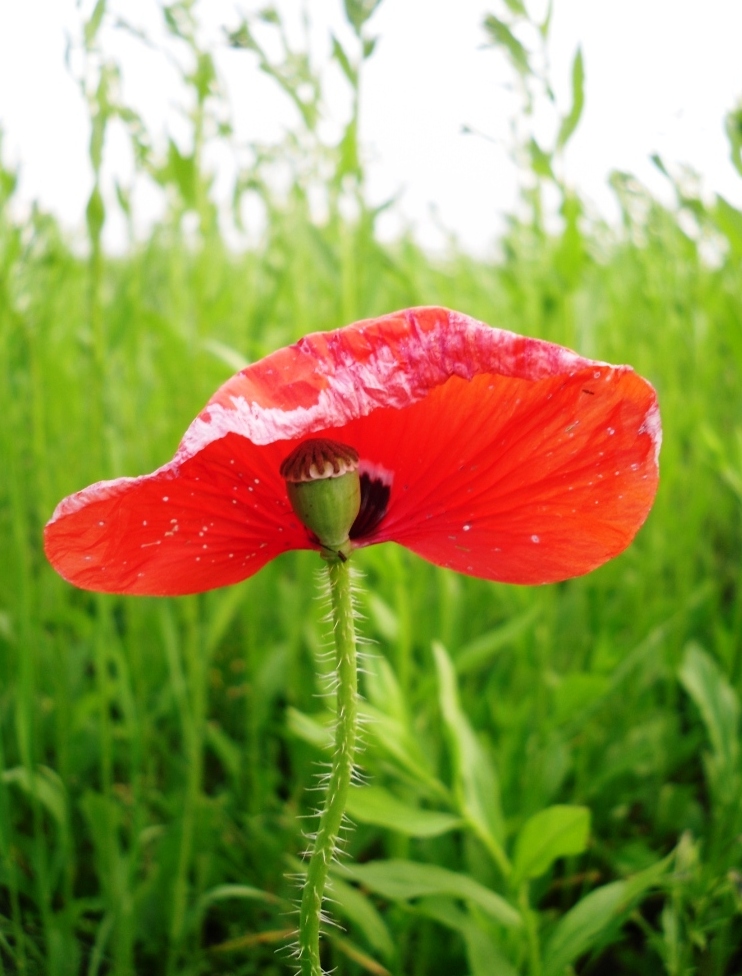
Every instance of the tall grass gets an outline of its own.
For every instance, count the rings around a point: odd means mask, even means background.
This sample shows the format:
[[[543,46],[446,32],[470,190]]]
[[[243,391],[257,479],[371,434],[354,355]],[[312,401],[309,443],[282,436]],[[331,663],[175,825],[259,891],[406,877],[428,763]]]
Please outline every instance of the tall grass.
[[[302,822],[330,720],[321,692],[323,629],[311,554],[287,554],[236,588],[177,600],[121,599],[72,590],[43,561],[40,530],[59,498],[101,477],[146,472],[170,458],[187,423],[234,368],[306,333],[414,304],[447,304],[497,325],[570,345],[588,356],[632,364],[658,387],[665,429],[658,502],[632,548],[589,577],[534,590],[491,584],[441,571],[390,545],[363,551],[365,632],[378,643],[364,683],[369,725],[363,763],[372,788],[356,795],[348,867],[335,878],[336,913],[344,928],[330,935],[326,966],[345,974],[560,976],[568,972],[730,976],[742,968],[742,881],[739,695],[742,688],[742,284],[742,215],[723,201],[703,202],[678,184],[678,206],[663,207],[627,174],[613,178],[624,221],[616,230],[586,217],[580,198],[554,175],[560,148],[528,152],[527,203],[511,221],[497,261],[476,260],[460,249],[433,260],[410,238],[382,245],[364,197],[355,108],[340,148],[320,145],[311,101],[304,104],[302,133],[256,161],[240,186],[261,196],[268,217],[261,247],[237,253],[226,247],[201,161],[201,135],[217,89],[209,52],[199,50],[191,3],[167,7],[169,25],[193,50],[193,146],[157,157],[131,113],[113,104],[103,83],[89,90],[96,118],[125,117],[141,149],[140,165],[166,187],[172,204],[164,220],[122,257],[112,259],[99,245],[107,208],[95,185],[88,210],[89,257],[79,257],[52,218],[36,209],[25,222],[13,219],[14,173],[0,173],[0,972],[32,974],[277,974],[290,971],[289,958],[275,951],[291,939]],[[312,78],[310,61],[269,62],[247,21],[232,41],[253,51],[294,99],[312,98],[285,69],[297,64]],[[358,51],[343,54],[351,87],[370,48],[367,19],[373,5],[347,1]],[[488,35],[518,60],[511,27],[522,5],[508,2],[508,17],[489,18]],[[562,230],[547,230],[538,201],[547,182],[562,196]],[[277,156],[297,164],[294,189],[282,197],[270,189],[270,170]],[[309,184],[325,181],[326,218],[311,216]],[[90,58],[99,57],[94,19],[84,35]],[[199,218],[195,241],[182,234],[183,216]],[[516,867],[508,880],[497,847]],[[349,195],[358,215],[344,219]]]

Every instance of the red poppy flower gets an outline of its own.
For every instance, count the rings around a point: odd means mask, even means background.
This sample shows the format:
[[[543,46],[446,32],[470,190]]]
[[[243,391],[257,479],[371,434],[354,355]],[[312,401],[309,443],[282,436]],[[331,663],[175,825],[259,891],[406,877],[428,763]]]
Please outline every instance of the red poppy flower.
[[[129,594],[172,595],[199,592],[240,581],[286,550],[320,548],[292,511],[280,469],[282,461],[308,436],[325,436],[356,449],[360,458],[362,506],[350,534],[355,547],[393,540],[436,564],[479,577],[520,584],[541,584],[584,574],[624,550],[644,521],[656,494],[661,430],[655,390],[629,367],[593,362],[557,345],[495,329],[452,310],[426,306],[363,321],[333,332],[312,334],[244,369],[221,386],[186,432],[173,460],[149,475],[99,482],[61,501],[45,529],[45,549],[50,562],[65,579],[86,589]]]

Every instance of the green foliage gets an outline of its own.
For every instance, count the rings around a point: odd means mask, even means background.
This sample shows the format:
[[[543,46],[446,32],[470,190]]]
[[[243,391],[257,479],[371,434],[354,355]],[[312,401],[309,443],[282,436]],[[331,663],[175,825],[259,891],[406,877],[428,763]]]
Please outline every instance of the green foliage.
[[[461,827],[463,821],[459,817],[446,813],[421,809],[404,803],[387,790],[377,786],[365,786],[352,789],[347,807],[349,816],[359,822],[387,828],[412,837],[433,837]]]
[[[590,811],[584,807],[555,805],[546,808],[531,816],[519,831],[516,841],[513,868],[513,880],[516,884],[522,880],[540,877],[548,871],[556,859],[564,856],[581,854],[586,850],[590,823]]]
[[[600,887],[585,897],[559,921],[544,950],[545,963],[543,976],[562,976],[569,971],[567,967],[602,941],[607,930],[626,914],[635,900],[641,897],[646,890],[658,884],[668,867],[670,858],[666,858],[630,878]]]
[[[578,126],[584,106],[584,66],[582,52],[579,47],[573,60],[572,75],[572,106],[569,112],[562,120],[557,137],[556,146],[560,149],[565,146]]]
[[[16,174],[0,166],[0,864],[0,962],[5,972],[33,975],[285,974],[297,891],[286,871],[301,875],[302,822],[313,806],[314,767],[331,746],[322,606],[314,596],[315,562],[309,553],[289,554],[231,590],[180,600],[118,599],[75,591],[54,575],[41,554],[41,531],[59,498],[99,478],[142,473],[170,458],[187,423],[230,372],[301,335],[414,304],[446,303],[499,326],[565,343],[592,357],[632,364],[658,387],[665,430],[657,506],[628,552],[591,575],[556,586],[525,590],[454,576],[387,545],[354,556],[366,578],[362,629],[375,643],[363,664],[366,784],[352,792],[348,858],[335,872],[333,909],[348,932],[328,939],[325,967],[341,973],[498,976],[608,972],[629,976],[735,976],[742,964],[742,876],[739,700],[742,683],[742,448],[741,215],[727,199],[705,200],[676,178],[676,206],[664,207],[627,173],[611,178],[622,215],[618,230],[591,219],[578,194],[560,182],[559,151],[579,121],[584,78],[579,52],[573,66],[572,108],[556,112],[555,141],[532,149],[527,125],[520,148],[529,173],[526,216],[512,218],[497,260],[478,260],[457,249],[433,260],[407,236],[389,246],[378,241],[357,144],[359,78],[374,43],[364,34],[374,4],[347,4],[351,45],[332,47],[351,94],[350,116],[340,144],[324,145],[316,124],[324,108],[321,78],[307,51],[281,40],[281,16],[268,9],[231,37],[297,104],[297,130],[277,147],[256,146],[234,196],[257,195],[267,217],[259,247],[236,253],[226,248],[203,160],[209,138],[231,138],[218,124],[219,80],[208,51],[201,50],[193,3],[165,6],[166,27],[193,56],[183,78],[192,93],[192,143],[155,147],[116,89],[116,68],[103,55],[108,13],[97,3],[81,42],[89,60],[82,90],[97,124],[90,149],[96,178],[87,213],[89,253],[84,259],[38,207],[22,222],[13,215]],[[117,259],[104,254],[100,236],[115,202],[103,194],[108,122],[124,122],[140,172],[164,187],[168,210],[150,236]],[[508,46],[529,17],[525,3],[511,0],[486,37]],[[547,229],[535,183],[552,180],[560,192],[560,230]],[[283,196],[271,188],[275,162],[287,163],[296,178]],[[323,220],[313,216],[308,200],[318,186],[327,205]],[[739,156],[735,113],[727,121],[733,159]],[[185,242],[181,218],[198,217],[198,233]],[[515,73],[539,60],[525,46]],[[258,26],[279,44],[263,48]],[[533,33],[547,40],[549,16]]]
[[[404,901],[429,896],[448,895],[460,898],[477,906],[503,925],[509,927],[518,927],[522,922],[517,912],[506,903],[504,899],[469,876],[433,865],[400,860],[391,860],[344,867],[343,873],[359,881],[366,887],[389,899]]]
[[[524,45],[514,34],[509,25],[491,13],[484,19],[484,26],[491,39],[492,43],[504,49],[517,73],[525,78],[532,73],[528,54]]]

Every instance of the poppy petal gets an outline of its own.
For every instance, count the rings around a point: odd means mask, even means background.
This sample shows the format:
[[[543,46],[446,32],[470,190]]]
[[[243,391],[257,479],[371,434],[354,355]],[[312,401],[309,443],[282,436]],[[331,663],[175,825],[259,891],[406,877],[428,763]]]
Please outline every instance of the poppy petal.
[[[583,573],[624,549],[643,522],[656,491],[660,426],[654,390],[630,369],[592,362],[563,347],[492,328],[454,311],[420,307],[359,323],[334,332],[313,334],[243,370],[221,387],[187,431],[172,462],[149,476],[97,484],[61,502],[45,531],[46,552],[55,568],[75,585],[112,592],[167,594],[195,592],[244,579],[282,551],[317,546],[292,513],[279,472],[280,462],[307,436],[326,435],[356,448],[366,480],[377,486],[374,503],[357,527],[356,545],[395,540],[436,563],[478,576],[514,582],[545,582]]]
[[[656,436],[658,415],[653,388],[628,368],[592,365],[575,373],[531,381],[483,373],[468,382],[455,377],[394,419],[381,409],[337,432],[337,436],[356,446],[364,463],[386,472],[392,486],[387,511],[377,529],[358,542],[363,545],[393,539],[434,563],[468,574],[506,582],[532,584],[552,582],[587,573],[626,548],[646,518],[657,490]]]
[[[259,447],[234,434],[229,434],[188,458],[172,462],[150,475],[98,483],[62,501],[45,529],[45,549],[50,562],[65,579],[80,587],[104,592],[146,595],[179,595],[198,592],[244,580],[285,550],[309,548],[307,534],[291,510],[278,468],[285,452],[282,444]]]

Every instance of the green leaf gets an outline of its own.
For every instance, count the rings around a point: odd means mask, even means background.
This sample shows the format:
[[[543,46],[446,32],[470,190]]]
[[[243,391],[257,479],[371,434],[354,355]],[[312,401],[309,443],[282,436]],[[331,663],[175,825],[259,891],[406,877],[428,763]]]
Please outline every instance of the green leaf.
[[[213,751],[226,771],[234,778],[238,778],[243,758],[243,750],[221,727],[216,721],[209,721],[206,726],[206,741]]]
[[[511,13],[517,16],[527,18],[527,12],[523,0],[503,0]]]
[[[371,590],[366,596],[365,603],[371,621],[386,642],[393,643],[397,641],[399,633],[399,619],[388,603]]]
[[[204,642],[204,655],[209,658],[220,643],[244,603],[245,597],[245,589],[240,585],[210,594],[209,607],[210,611]],[[227,365],[239,371],[247,365],[247,361],[237,353],[216,340],[205,340],[203,344],[204,348],[223,359]]]
[[[286,712],[287,727],[293,735],[324,751],[332,750],[334,740],[333,729],[333,716],[329,713],[325,714],[325,724],[289,705]]]
[[[742,176],[742,105],[727,113],[725,121],[725,126],[730,146],[730,158],[736,170]]]
[[[24,766],[18,766],[3,771],[2,776],[3,783],[16,785],[31,798],[35,798],[52,816],[56,820],[60,827],[64,827],[66,822],[66,796],[64,786],[58,775],[48,767],[40,766],[33,772]]]
[[[553,12],[553,0],[549,0],[547,10],[543,21],[538,25],[539,33],[544,40],[547,40],[550,31]]]
[[[440,705],[454,768],[457,795],[462,813],[474,825],[485,842],[494,840],[496,846],[501,845],[504,837],[504,824],[500,801],[499,783],[493,766],[481,745],[460,706],[456,676],[451,661],[442,645],[436,641],[432,647],[438,676]]]
[[[537,175],[549,179],[555,179],[552,166],[552,155],[541,148],[535,138],[531,138],[528,143],[528,149],[530,156],[532,170]]]
[[[392,760],[399,771],[410,777],[430,794],[440,797],[445,802],[450,801],[450,795],[444,784],[439,781],[430,769],[418,743],[407,726],[401,721],[371,706],[362,701],[358,707],[368,734],[373,741],[373,746]]]
[[[224,28],[225,33],[229,45],[234,48],[251,50],[259,52],[260,50],[251,31],[248,23],[243,19],[239,27],[231,31]]]
[[[738,733],[739,703],[736,693],[712,658],[696,644],[689,644],[686,649],[680,671],[680,680],[700,711],[714,752],[721,758],[730,772],[736,768],[738,755]]]
[[[656,886],[666,872],[674,853],[645,870],[625,880],[615,882],[597,889],[586,896],[559,921],[544,949],[545,964],[542,976],[567,976],[567,966],[601,942],[611,926],[620,922],[632,906],[633,902],[650,888]]]
[[[382,0],[344,0],[344,5],[347,18],[357,35],[360,36],[363,27],[365,23],[373,14]]]
[[[84,24],[84,43],[87,50],[91,49],[99,31],[106,9],[107,0],[98,0],[90,17]]]
[[[397,901],[405,901],[428,896],[443,895],[459,898],[476,905],[501,924],[508,927],[516,927],[522,924],[521,916],[505,899],[470,877],[435,865],[398,859],[372,862],[361,865],[343,865],[341,869],[343,874],[358,881],[366,887],[386,898]]]
[[[363,46],[362,51],[363,59],[366,60],[371,57],[375,50],[378,41],[378,37],[368,37],[363,39]]]
[[[338,913],[356,925],[363,934],[370,946],[388,960],[394,955],[394,943],[387,927],[381,915],[369,899],[359,890],[334,875],[328,887],[328,893],[337,909]]]
[[[240,586],[235,586],[224,592],[237,594],[234,598],[235,606],[233,607],[230,601],[225,601],[219,608],[215,621],[211,624],[207,638],[207,646],[215,645],[221,639],[238,607],[244,599],[244,592]],[[235,372],[240,372],[249,365],[249,360],[241,353],[230,346],[216,339],[209,338],[202,341],[202,347]],[[228,619],[224,620],[226,614]]]
[[[716,199],[716,204],[712,212],[716,226],[726,237],[731,247],[738,255],[742,255],[742,212],[733,206],[719,194]]]
[[[326,935],[328,940],[333,944],[335,948],[344,954],[364,972],[370,973],[373,976],[392,976],[388,969],[384,967],[348,939],[330,931]]]
[[[86,209],[86,221],[90,238],[93,241],[98,241],[100,237],[105,220],[105,207],[103,198],[97,185],[95,185],[90,195]]]
[[[331,34],[332,42],[332,52],[333,56],[340,66],[347,79],[353,87],[356,87],[358,82],[358,73],[356,69],[352,64],[346,52],[334,34]]]
[[[195,156],[182,154],[175,142],[171,138],[168,145],[168,159],[166,167],[160,171],[159,180],[164,186],[170,184],[176,186],[185,205],[190,208],[195,207],[196,199],[196,190],[198,179]]]
[[[586,849],[590,827],[590,810],[584,806],[554,805],[536,813],[521,828],[516,841],[513,868],[514,873],[513,882],[539,877],[547,872],[557,858],[581,853]]]
[[[434,920],[442,925],[459,932],[463,936],[466,949],[467,959],[472,976],[518,976],[517,972],[502,954],[492,938],[471,915],[468,911],[461,910],[451,899],[439,897],[430,897],[422,900],[415,908],[416,912]]]
[[[715,785],[723,794],[726,801],[733,798],[738,775],[739,745],[738,741],[739,701],[736,693],[712,658],[696,644],[692,643],[687,646],[679,674],[680,681],[698,708],[706,728],[713,752],[710,771]]]
[[[502,625],[484,633],[461,648],[455,658],[454,665],[459,676],[490,665],[491,661],[502,648],[506,647],[529,630],[541,614],[541,608],[539,604],[535,604],[526,611],[514,617]]]
[[[360,822],[388,828],[408,836],[421,837],[434,837],[459,827],[464,823],[460,818],[444,812],[424,810],[408,805],[386,790],[377,786],[367,786],[352,788],[348,798],[347,809],[350,816]]]
[[[578,47],[572,66],[572,106],[569,113],[562,120],[557,139],[557,148],[563,148],[572,136],[578,125],[584,108],[584,65],[581,47]]]
[[[522,43],[514,36],[509,26],[495,16],[490,14],[485,19],[483,25],[490,37],[493,45],[502,47],[508,55],[514,67],[521,76],[525,77],[531,74],[531,69],[526,50]]]
[[[197,904],[197,912],[202,912],[212,904],[216,902],[232,899],[256,900],[274,903],[278,900],[273,894],[251,886],[240,884],[221,884],[207,891],[201,896]]]

